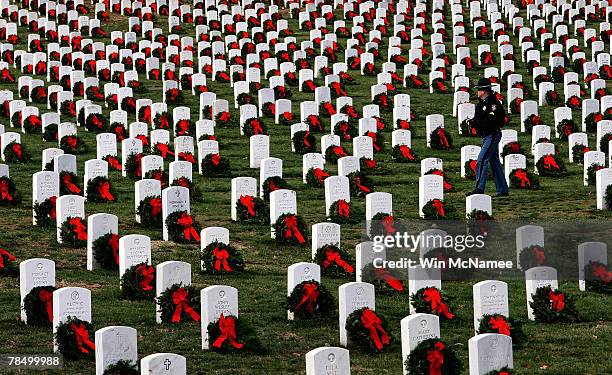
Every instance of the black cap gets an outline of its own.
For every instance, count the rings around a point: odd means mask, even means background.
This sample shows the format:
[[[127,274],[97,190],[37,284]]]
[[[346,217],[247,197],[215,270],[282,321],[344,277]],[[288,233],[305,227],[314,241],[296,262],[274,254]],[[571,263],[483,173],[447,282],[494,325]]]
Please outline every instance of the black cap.
[[[492,86],[490,80],[487,78],[483,78],[479,79],[477,86],[476,84],[476,89],[481,90],[492,90]]]

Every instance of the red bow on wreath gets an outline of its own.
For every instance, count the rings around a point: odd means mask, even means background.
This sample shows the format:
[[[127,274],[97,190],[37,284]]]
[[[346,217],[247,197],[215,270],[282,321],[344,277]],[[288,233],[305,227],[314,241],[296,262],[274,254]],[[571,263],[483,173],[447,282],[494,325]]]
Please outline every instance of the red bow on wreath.
[[[50,216],[52,220],[56,220],[56,201],[57,197],[56,196],[52,196],[49,198],[49,202],[51,206],[51,207],[49,211],[49,216]]]
[[[12,147],[12,151],[16,154],[18,158],[21,158],[22,156],[22,147],[20,143],[15,143]]]
[[[338,201],[338,215],[348,220],[350,216],[350,207],[346,200],[343,199]]]
[[[319,181],[321,183],[328,177],[331,175],[327,173],[322,169],[320,168],[314,168],[313,171],[314,176],[318,182]]]
[[[10,261],[15,261],[15,259],[16,259],[14,255],[10,253],[6,250],[2,248],[0,248],[0,268],[4,268],[5,267],[4,262],[4,257],[6,256],[9,262]]]
[[[306,131],[303,137],[303,140],[304,146],[308,148],[311,147],[311,144],[308,139],[310,135],[310,132],[308,131]]]
[[[517,169],[515,173],[515,177],[517,177],[520,181],[521,187],[529,187],[531,186],[531,182],[528,177],[527,172],[523,169]]]
[[[368,308],[363,310],[361,317],[361,321],[363,325],[370,333],[370,337],[378,350],[382,350],[383,345],[388,345],[390,341],[387,332],[383,329],[381,325],[382,321],[373,311]]]
[[[115,262],[118,266],[119,262],[119,236],[116,234],[111,234],[111,236],[108,242],[113,254]]]
[[[436,131],[437,136],[439,137],[439,141],[441,146],[446,149],[450,148],[450,145],[446,136],[444,129],[444,128],[439,127]]]
[[[221,158],[220,154],[216,153],[211,155],[211,162],[212,162],[214,166],[218,166],[221,160]]]
[[[248,212],[251,217],[255,217],[256,216],[255,207],[253,199],[253,197],[249,195],[245,196],[241,195],[239,198],[239,202],[245,207],[246,207]]]
[[[331,116],[332,115],[336,114],[336,111],[333,106],[330,102],[326,102],[323,104],[323,108],[326,110],[327,114]]]
[[[115,199],[112,195],[110,191],[110,184],[108,181],[104,181],[99,184],[98,188],[98,192],[102,198],[103,198],[108,201],[114,201]]]
[[[490,318],[489,323],[491,324],[491,328],[498,331],[499,334],[506,335],[510,336],[510,328],[508,324],[505,319],[501,316],[497,317],[499,318],[492,317]]]
[[[374,149],[376,152],[380,152],[380,148],[377,144],[377,134],[374,132],[368,131],[365,135],[370,137],[372,140]]]
[[[236,333],[234,317],[229,317],[225,318],[223,314],[220,315],[218,326],[221,332],[213,344],[213,347],[220,348],[227,339],[234,348],[240,349],[245,345],[238,342]]]
[[[52,306],[53,294],[52,292],[45,289],[41,289],[39,293],[39,298],[41,302],[45,305],[45,308],[48,316],[49,322],[53,322],[53,308]]]
[[[151,266],[146,265],[142,263],[137,269],[138,274],[143,278],[140,280],[139,285],[143,291],[149,291],[153,289],[151,285],[155,273],[155,269]]]
[[[323,260],[322,264],[324,268],[328,268],[330,266],[335,263],[337,265],[342,268],[347,272],[352,274],[354,270],[352,266],[344,260],[341,257],[340,253],[336,251],[330,250],[326,250],[326,258]]]
[[[388,215],[383,218],[381,222],[384,228],[386,233],[390,235],[395,233],[396,231],[394,224],[394,218],[392,215]]]
[[[379,278],[383,279],[390,287],[399,292],[401,292],[404,290],[404,286],[402,282],[390,274],[389,271],[383,268],[375,268],[375,275]]]
[[[440,293],[438,289],[433,287],[431,287],[426,289],[424,292],[424,300],[429,303],[430,301],[431,309],[439,315],[441,314],[445,316],[446,318],[451,319],[455,316],[448,310],[448,306],[442,302],[442,298]]]
[[[555,292],[552,290],[550,290],[549,295],[549,297],[551,301],[551,306],[553,310],[557,311],[561,311],[564,309],[565,305],[565,295],[561,292]]]
[[[188,161],[189,162],[193,164],[197,163],[196,162],[194,157],[192,154],[184,152],[180,152],[178,155],[180,160]]]
[[[610,283],[612,280],[612,272],[607,269],[608,268],[601,264],[595,264],[592,268],[592,273],[593,277],[597,278],[606,284]]]
[[[163,143],[157,143],[156,146],[157,150],[160,151],[162,157],[165,159],[168,154],[174,156],[174,153],[169,150],[169,146],[167,144]]]
[[[546,155],[545,157],[544,155],[543,164],[544,168],[549,170],[553,169],[560,170],[560,168],[555,159],[552,155]]]
[[[441,80],[436,80],[434,83],[436,87],[440,92],[445,93],[447,92],[447,88],[446,87]]]
[[[333,146],[333,151],[336,156],[336,157],[340,158],[348,155],[341,146]]]
[[[354,182],[357,188],[365,193],[370,193],[371,191],[371,189],[367,187],[362,184],[362,178],[360,177],[355,177],[354,180]]]
[[[297,225],[298,221],[296,216],[292,215],[286,216],[283,220],[286,227],[284,235],[286,239],[294,237],[298,240],[299,244],[304,244],[305,240],[300,231]]]
[[[469,161],[469,167],[472,171],[475,175],[476,174],[477,160],[473,159]]]
[[[6,180],[4,180],[0,182],[0,190],[1,200],[7,200],[12,202],[14,199],[11,195],[8,188],[8,184]]]
[[[157,217],[161,214],[162,210],[162,202],[161,198],[153,198],[150,200],[150,204],[151,208],[150,213],[152,217]]]
[[[183,233],[186,240],[191,241],[193,237],[194,241],[200,241],[200,238],[197,232],[193,226],[193,219],[191,215],[184,213],[180,216],[182,217],[178,219],[177,223],[183,227]]]
[[[70,174],[65,174],[62,180],[62,184],[66,186],[67,189],[71,192],[75,194],[79,194],[81,193],[81,189],[76,186],[71,180],[72,178]]]
[[[432,202],[432,206],[436,209],[438,213],[441,217],[445,217],[444,205],[441,200],[437,199],[434,199]]]
[[[69,224],[73,227],[73,230],[77,236],[77,239],[81,241],[86,241],[87,239],[87,233],[86,228],[83,223],[81,218],[80,217],[76,217],[69,220]]]
[[[228,260],[230,256],[227,250],[224,248],[220,249],[218,246],[214,248],[212,253],[215,257],[215,264],[214,266],[215,270],[220,271],[222,266],[225,271],[229,272],[233,271],[232,270],[228,262]]]
[[[200,318],[199,314],[190,306],[187,299],[188,295],[188,291],[184,288],[181,287],[173,292],[172,299],[176,307],[172,317],[172,322],[176,323],[180,322],[181,318],[181,314],[184,309],[185,313],[189,314],[194,321],[199,322]]]
[[[81,352],[85,354],[90,353],[85,346],[90,348],[92,350],[96,350],[95,344],[90,340],[89,336],[89,332],[83,323],[81,323],[78,325],[75,323],[71,323],[70,329],[74,332],[77,345]]]
[[[442,351],[445,347],[442,342],[439,341],[435,344],[433,349],[428,350],[427,355],[427,360],[429,363],[429,375],[442,375],[441,368],[443,363],[444,357]]]
[[[254,135],[258,135],[263,133],[263,129],[261,125],[261,122],[257,119],[253,119],[250,123],[250,125],[252,129]]]
[[[405,159],[412,160],[416,160],[416,159],[413,154],[411,149],[408,146],[404,145],[400,145],[399,149],[402,155]]]
[[[117,158],[113,156],[109,156],[106,160],[111,167],[119,171],[123,170],[122,169],[122,167]]]
[[[316,284],[312,283],[305,283],[303,286],[303,293],[301,301],[296,305],[295,310],[299,310],[303,306],[309,315],[312,315],[316,306],[318,297],[320,293]]]

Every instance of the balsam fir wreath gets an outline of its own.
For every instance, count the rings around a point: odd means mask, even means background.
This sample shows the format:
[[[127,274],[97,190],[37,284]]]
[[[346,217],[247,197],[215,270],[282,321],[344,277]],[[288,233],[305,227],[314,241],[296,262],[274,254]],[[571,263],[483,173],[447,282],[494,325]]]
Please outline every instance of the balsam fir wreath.
[[[153,169],[146,172],[144,176],[144,179],[152,179],[156,180],[160,182],[161,188],[162,190],[168,186],[168,179],[169,177],[167,172],[161,168],[156,168],[158,169]]]
[[[540,116],[535,114],[531,114],[530,116],[526,118],[523,122],[525,130],[526,133],[531,134],[534,126],[543,124],[542,120]]]
[[[517,141],[514,141],[507,143],[503,146],[501,157],[503,158],[505,158],[505,156],[513,154],[519,154],[526,155],[526,153],[519,142]]]
[[[309,153],[316,152],[316,138],[310,131],[306,130],[304,131],[299,131],[295,133],[292,138],[292,142],[294,147],[295,152],[300,155],[305,155],[303,154]]]
[[[612,294],[612,273],[607,265],[596,261],[592,261],[584,267],[584,277],[586,290],[598,293],[607,294]]]
[[[522,322],[505,316],[500,314],[484,314],[480,320],[477,334],[492,333],[501,334],[509,336],[512,338],[512,346],[515,348],[519,348],[523,346],[527,338],[522,329]]]
[[[157,302],[162,322],[167,323],[178,324],[184,321],[191,320],[198,322],[200,321],[200,315],[196,312],[200,310],[200,297],[198,292],[194,286],[190,285],[184,286],[181,284],[174,284],[157,296]]]
[[[125,164],[125,171],[127,176],[134,180],[139,180],[142,176],[142,163],[141,163],[143,155],[142,153],[130,153],[126,159]]]
[[[337,135],[341,141],[351,141],[355,137],[359,135],[358,130],[355,125],[347,121],[342,120],[337,122],[334,126],[334,135]]]
[[[328,219],[332,222],[338,224],[342,224],[349,223],[353,222],[351,215],[352,206],[351,202],[347,202],[343,198],[332,203],[329,209]]]
[[[59,173],[60,187],[60,195],[82,195],[82,190],[77,181],[77,176],[73,172],[67,171],[63,171]]]
[[[119,122],[113,122],[109,127],[109,132],[113,134],[115,134],[117,142],[121,142],[122,141],[128,137],[128,133],[124,124]]]
[[[323,123],[321,119],[318,115],[314,114],[312,114],[308,116],[307,117],[304,121],[308,126],[310,131],[313,132],[317,132],[321,133],[324,132],[325,128]]]
[[[8,251],[6,249],[0,248],[0,276],[16,276],[18,273],[18,267],[16,263],[16,257]]]
[[[86,117],[85,126],[88,131],[97,133],[104,132],[108,125],[108,120],[103,114],[99,113],[93,113]]]
[[[197,202],[201,202],[203,198],[202,193],[198,186],[194,184],[191,180],[186,177],[179,177],[171,182],[170,186],[179,186],[184,187],[189,189],[190,199]]]
[[[399,229],[394,217],[392,214],[381,212],[379,212],[372,217],[370,221],[371,222],[369,235],[371,239],[372,238],[379,235],[388,236],[394,235]]]
[[[565,176],[567,173],[564,162],[558,155],[554,154],[550,154],[544,156],[537,161],[536,167],[540,176],[554,177],[558,177]]]
[[[20,192],[16,188],[15,184],[11,178],[7,176],[2,176],[0,179],[0,206],[6,207],[19,205],[21,202],[21,196]]]
[[[557,126],[557,130],[559,134],[559,139],[564,141],[568,139],[569,135],[570,135],[575,132],[576,132],[576,125],[573,120],[569,119],[563,119]]]
[[[221,242],[215,241],[206,246],[201,252],[201,258],[203,265],[203,269],[205,273],[214,274],[228,274],[243,273],[245,266],[244,260],[239,251],[232,246]]]
[[[166,129],[166,130],[170,129],[170,124],[173,120],[171,115],[167,112],[163,111],[165,112],[159,112],[154,116],[153,121],[153,128],[156,129]]]
[[[98,176],[89,180],[87,184],[87,202],[101,203],[112,202],[116,201],[116,193],[110,181],[107,177],[103,176]]]
[[[303,246],[306,242],[306,225],[302,218],[296,214],[290,214],[289,213],[280,215],[274,224],[275,236],[277,242],[284,243]]]
[[[83,154],[88,152],[89,148],[82,138],[76,135],[67,135],[62,137],[59,144],[60,148],[66,153],[78,155]]]
[[[160,155],[165,160],[169,158],[171,156],[175,156],[174,152],[171,151],[169,146],[167,143],[157,142],[159,143],[155,143],[151,149],[151,153],[154,155]]]
[[[58,124],[51,123],[53,124],[48,124],[43,130],[43,136],[42,136],[44,141],[51,142],[57,141],[58,137]]]
[[[281,189],[288,189],[289,187],[288,183],[282,177],[278,176],[273,176],[266,178],[262,185],[263,192],[263,196],[266,201],[269,201],[269,196],[271,192]]]
[[[331,175],[323,169],[318,167],[314,167],[309,169],[306,175],[306,181],[307,185],[314,187],[323,187],[325,179]]]
[[[575,144],[572,148],[572,157],[574,162],[578,164],[583,164],[584,162],[584,154],[589,151],[590,151],[589,147],[582,144]]]
[[[412,149],[406,145],[395,145],[392,150],[392,157],[396,162],[403,163],[416,163],[420,161]]]
[[[303,319],[313,318],[315,317],[325,319],[330,317],[335,312],[335,299],[327,289],[318,282],[314,280],[308,280],[302,282],[294,287],[286,301],[286,308],[297,317]]]
[[[92,248],[94,257],[98,264],[105,269],[117,270],[119,266],[119,235],[114,233],[108,233],[100,237],[93,241]]]
[[[235,204],[236,204],[237,220],[243,222],[249,222],[259,224],[267,224],[269,221],[269,216],[265,214],[269,212],[268,206],[264,200],[260,198],[248,195],[241,195]]]
[[[430,145],[432,149],[441,150],[448,150],[452,148],[452,138],[449,132],[444,128],[440,127],[432,131],[430,135]]]
[[[261,119],[257,118],[251,118],[247,119],[242,127],[243,134],[248,137],[255,135],[268,135],[268,130],[265,124]]]
[[[155,268],[145,262],[145,263],[136,264],[126,270],[122,276],[120,281],[121,289],[121,297],[130,300],[153,300],[155,297]]]
[[[221,353],[244,353],[265,354],[266,350],[258,339],[253,328],[244,321],[237,317],[232,315],[226,316],[221,314],[218,320],[209,324],[207,328],[210,347],[211,350]]]
[[[345,149],[341,146],[331,144],[325,151],[325,159],[327,163],[336,164],[337,164],[338,160],[339,159],[346,156],[349,156]]]
[[[161,228],[162,224],[162,203],[161,196],[157,195],[158,196],[152,196],[146,197],[140,202],[138,207],[136,211],[140,218],[140,221],[142,225],[148,228]]]
[[[139,375],[140,373],[139,369],[137,364],[133,363],[132,361],[124,360],[120,360],[107,366],[103,374],[104,375]]]
[[[550,286],[538,287],[533,295],[532,293],[532,300],[529,304],[533,311],[536,322],[554,323],[567,322],[575,322],[579,319],[577,310],[574,305],[574,300],[561,290],[553,290]]]
[[[83,218],[79,217],[68,217],[62,224],[60,231],[60,238],[62,239],[62,243],[66,244],[75,248],[81,248],[86,246],[87,240],[87,226],[86,222]]]
[[[609,143],[612,139],[612,133],[606,133],[601,137],[599,145],[600,145],[600,151],[605,152],[603,153],[608,154],[609,148]]]
[[[443,341],[437,338],[432,338],[420,342],[410,353],[405,363],[405,366],[411,375],[460,375],[464,367],[457,357],[453,349]]]
[[[326,276],[343,278],[352,276],[355,272],[350,255],[346,250],[342,249],[335,245],[325,245],[317,249],[314,259],[315,263],[321,267],[322,274]]]
[[[471,180],[475,180],[476,174],[477,164],[477,160],[475,159],[470,159],[465,162],[464,166],[465,174],[465,178]]]
[[[510,187],[517,189],[539,189],[539,180],[537,176],[530,171],[522,168],[514,169],[509,175],[510,183]]]
[[[231,176],[231,170],[229,160],[217,153],[207,154],[202,161],[202,174],[207,177],[227,177]]]
[[[442,319],[452,320],[455,316],[450,310],[449,304],[450,299],[446,293],[435,287],[427,287],[418,290],[416,293],[410,296],[410,302],[417,313],[425,313],[438,315]]]
[[[35,202],[33,206],[34,216],[36,219],[36,225],[42,227],[54,227],[56,224],[56,196],[53,196],[46,199],[42,203]]]
[[[596,172],[600,170],[605,168],[605,166],[599,163],[592,163],[587,169],[587,181],[588,185],[593,186],[595,185],[596,181]]]
[[[361,172],[357,171],[349,174],[347,176],[349,179],[350,187],[350,191],[352,196],[364,196],[374,191],[373,184],[370,179]]]
[[[46,286],[40,286],[32,288],[29,293],[24,297],[23,306],[26,316],[28,325],[44,326],[49,327],[52,325],[53,319],[53,308],[52,303],[53,299],[52,294],[57,289],[53,286],[48,285]]]
[[[175,125],[175,136],[190,136],[195,137],[196,133],[196,123],[192,121],[189,119],[180,119]]]
[[[31,157],[30,155],[22,144],[15,141],[11,141],[4,149],[4,160],[9,163],[26,163],[30,161]]]
[[[345,328],[350,342],[358,347],[365,352],[373,354],[380,353],[388,350],[391,340],[386,320],[367,307],[353,311],[346,319],[346,323]]]
[[[24,129],[26,133],[31,134],[40,133],[42,130],[42,122],[40,118],[38,116],[34,115],[30,115],[24,119],[23,122],[23,129]]]
[[[384,295],[407,293],[407,288],[400,278],[396,270],[376,267],[371,263],[367,263],[362,270],[362,280],[374,285],[377,293],[386,294]]]
[[[118,158],[117,156],[109,154],[105,156],[101,159],[107,162],[109,167],[116,171],[121,171],[122,169],[121,163]]]
[[[71,315],[67,320],[59,324],[56,329],[55,336],[55,341],[58,347],[58,352],[62,354],[65,359],[72,360],[86,359],[91,360],[94,358],[94,353],[96,348],[94,343],[90,338],[93,334],[94,330],[91,323],[77,318]]]
[[[493,224],[492,221],[494,220],[493,216],[486,211],[477,209],[475,209],[466,215],[468,229],[469,233],[473,233],[481,235],[487,235],[490,231]]]
[[[455,216],[455,212],[453,207],[447,204],[445,200],[437,199],[433,199],[426,203],[422,210],[424,215],[424,219],[429,220],[440,220],[451,219]]]
[[[384,149],[384,135],[380,132],[367,131],[362,135],[372,138],[372,141],[374,152],[379,153],[377,152],[382,152]]]
[[[194,242],[198,243],[200,240],[199,232],[200,234],[201,227],[199,223],[195,221],[191,215],[185,211],[177,211],[168,215],[166,219],[166,224],[169,237],[172,241],[179,243],[190,243]]]

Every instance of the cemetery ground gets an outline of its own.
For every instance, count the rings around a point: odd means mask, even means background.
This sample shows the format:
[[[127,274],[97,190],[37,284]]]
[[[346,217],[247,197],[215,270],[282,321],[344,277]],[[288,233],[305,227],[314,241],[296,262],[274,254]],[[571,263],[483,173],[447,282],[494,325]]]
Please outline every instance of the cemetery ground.
[[[157,352],[173,352],[186,356],[188,373],[243,374],[304,374],[304,354],[319,346],[338,346],[338,321],[336,315],[323,320],[287,322],[285,307],[287,266],[310,259],[310,249],[278,245],[270,236],[268,227],[233,223],[230,219],[230,178],[205,178],[194,173],[194,182],[203,190],[203,202],[191,202],[191,213],[204,226],[222,226],[230,229],[230,241],[243,253],[247,268],[243,275],[215,276],[199,274],[199,246],[162,242],[160,232],[146,229],[134,222],[134,182],[114,170],[108,173],[117,192],[117,202],[106,204],[86,203],[86,214],[105,212],[119,216],[119,234],[143,234],[151,237],[154,265],[169,260],[182,260],[192,264],[192,285],[198,289],[217,284],[231,285],[239,290],[240,315],[254,326],[269,353],[261,356],[242,354],[224,355],[200,349],[200,324],[187,323],[176,326],[156,324],[154,303],[120,300],[118,272],[101,269],[86,271],[86,249],[72,249],[56,243],[55,230],[32,227],[31,194],[31,175],[41,169],[41,150],[52,145],[41,140],[39,135],[24,134],[21,141],[32,155],[32,161],[24,165],[11,165],[10,173],[24,197],[21,207],[2,210],[0,216],[0,245],[12,249],[19,261],[34,257],[45,257],[55,260],[57,269],[57,286],[81,286],[91,290],[93,324],[96,329],[111,325],[125,325],[138,329],[139,358]],[[603,374],[612,372],[612,364],[607,360],[612,342],[612,297],[578,291],[577,280],[561,281],[559,286],[575,296],[583,322],[572,324],[543,324],[527,321],[524,281],[509,281],[510,312],[513,317],[522,320],[529,340],[526,347],[513,351],[516,374]],[[445,199],[460,212],[464,212],[465,192],[473,188],[473,182],[460,178],[460,146],[478,143],[478,139],[458,135],[456,120],[452,118],[452,95],[429,94],[427,90],[409,90],[398,85],[399,93],[411,93],[412,109],[418,117],[413,123],[413,149],[418,157],[435,156],[444,159],[444,169],[457,191],[445,194]],[[595,188],[582,186],[582,165],[567,163],[569,175],[561,178],[541,178],[542,189],[534,191],[512,191],[509,198],[494,200],[493,207],[495,220],[522,219],[537,223],[544,220],[574,220],[580,218],[610,220],[610,213],[595,209]],[[0,345],[2,353],[52,353],[51,329],[26,326],[19,321],[19,286],[17,278],[0,278]],[[377,161],[389,170],[389,174],[372,176],[376,191],[392,192],[395,217],[401,219],[417,219],[419,164],[396,164],[391,159],[390,147],[392,124],[391,114],[382,113],[386,124],[384,153],[376,154]],[[290,130],[264,119],[270,134],[270,155],[284,159],[283,176],[297,193],[298,211],[309,225],[325,221],[324,190],[302,184],[302,157],[290,151]],[[401,372],[400,320],[408,314],[408,295],[376,296],[376,308],[391,322],[392,350],[374,357],[351,349],[351,366],[354,374],[397,374]],[[467,370],[468,339],[472,337],[472,287],[475,281],[444,282],[443,287],[452,298],[457,319],[441,323],[442,338],[453,345]],[[259,170],[249,168],[249,138],[239,135],[238,128],[215,128],[221,154],[230,160],[233,176],[258,176]],[[448,151],[434,151],[425,147],[425,115],[444,113],[446,127],[453,135],[454,147]],[[358,109],[370,102],[370,87],[376,80],[351,71],[358,83],[346,87]],[[342,226],[342,247],[352,252],[361,237],[361,223]],[[79,179],[83,177],[83,161],[95,158],[95,135],[80,128],[79,134],[90,147],[89,153],[78,156]],[[161,101],[161,82],[142,80],[148,91],[135,96]],[[93,362],[65,362],[64,373],[93,373]],[[231,99],[233,94],[229,87],[209,80],[209,88],[222,98]],[[323,277],[322,282],[337,299],[337,287],[348,280]],[[301,100],[312,100],[312,96],[292,88],[295,114]],[[539,112],[545,124],[553,124],[552,107],[542,107]],[[518,70],[533,95],[533,89],[524,63],[517,62]],[[185,93],[185,105],[197,114],[198,98]],[[365,207],[364,198],[352,198],[359,217],[363,217]],[[114,14],[106,28],[126,24],[125,19]],[[561,156],[567,161],[567,144],[554,140]],[[530,135],[519,132],[519,141],[526,147],[531,144]],[[519,115],[511,115],[510,128],[520,129]],[[479,68],[467,73],[474,82],[484,71]],[[336,172],[336,165],[325,166],[333,176]],[[0,89],[15,90],[15,86],[0,85]],[[493,184],[490,179],[487,192],[493,194]],[[290,20],[290,26],[297,31],[296,21]],[[513,36],[517,58],[520,51]],[[589,143],[595,144],[594,136],[589,134]],[[580,111],[574,111],[575,120],[580,118]]]

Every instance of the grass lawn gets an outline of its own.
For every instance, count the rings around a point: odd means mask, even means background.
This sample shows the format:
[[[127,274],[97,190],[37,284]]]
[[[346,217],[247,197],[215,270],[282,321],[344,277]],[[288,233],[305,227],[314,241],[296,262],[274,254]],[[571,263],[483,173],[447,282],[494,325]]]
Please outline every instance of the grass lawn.
[[[187,356],[188,374],[300,374],[305,372],[305,353],[317,347],[339,345],[337,316],[318,322],[287,322],[284,308],[287,266],[310,259],[310,249],[280,246],[270,239],[268,227],[233,223],[230,219],[230,178],[210,179],[194,174],[194,181],[203,192],[203,202],[192,203],[191,212],[203,226],[223,226],[229,228],[231,242],[242,251],[248,271],[240,276],[215,277],[199,273],[199,248],[194,245],[181,245],[162,241],[161,231],[146,230],[134,222],[134,182],[115,171],[110,172],[110,178],[118,193],[118,202],[108,204],[86,204],[86,214],[111,213],[119,216],[119,235],[144,234],[151,237],[153,265],[169,260],[183,260],[192,264],[194,286],[198,289],[223,283],[238,288],[240,314],[254,326],[270,353],[263,356],[238,355],[226,356],[200,350],[200,324],[155,325],[155,308],[152,302],[130,302],[119,299],[118,273],[105,270],[86,271],[86,250],[62,247],[55,241],[55,231],[32,227],[31,196],[31,175],[41,169],[41,150],[57,145],[42,141],[41,135],[22,135],[22,142],[34,158],[29,164],[10,166],[10,174],[25,197],[20,207],[0,210],[0,246],[9,250],[21,261],[34,257],[46,257],[56,261],[58,287],[79,286],[92,290],[93,323],[96,329],[111,325],[126,325],[138,329],[139,357],[158,352],[172,352]],[[514,352],[515,373],[520,374],[603,374],[612,372],[612,362],[604,360],[612,342],[612,298],[578,291],[577,281],[561,281],[560,286],[574,294],[584,322],[569,325],[525,323],[524,329],[529,339],[526,347]],[[553,140],[568,166],[568,176],[561,178],[541,178],[542,189],[537,191],[512,191],[509,198],[493,202],[494,217],[499,220],[520,219],[536,223],[551,220],[594,219],[602,223],[610,219],[610,213],[595,210],[595,187],[583,187],[582,166],[567,163],[567,143]],[[419,157],[441,157],[444,161],[444,170],[457,189],[444,197],[460,212],[464,212],[465,192],[473,188],[473,182],[460,178],[460,146],[479,143],[479,139],[460,137],[452,111],[452,95],[429,94],[427,90],[408,89],[398,86],[399,92],[411,94],[412,110],[418,115],[413,124],[413,148]],[[19,284],[17,278],[0,278],[0,337],[2,353],[48,353],[52,351],[51,330],[25,326],[19,320]],[[391,159],[392,115],[383,113],[386,123],[384,152],[376,155],[376,160],[391,171],[388,175],[372,176],[377,191],[392,192],[395,215],[402,219],[417,219],[419,164],[396,164]],[[264,119],[270,131],[270,155],[284,159],[283,175],[298,195],[298,212],[309,225],[325,221],[324,191],[302,184],[302,156],[290,152],[290,130],[273,124],[273,119]],[[393,343],[391,351],[374,357],[351,349],[351,366],[354,374],[399,374],[402,367],[399,322],[409,311],[408,297],[378,296],[375,308],[390,321]],[[467,341],[472,335],[472,286],[476,281],[445,282],[443,287],[453,299],[457,320],[441,323],[442,338],[455,347],[467,370],[468,356]],[[237,128],[216,128],[221,154],[231,160],[232,177],[245,176],[259,177],[259,170],[249,169],[248,138],[240,136]],[[425,115],[444,113],[446,126],[454,137],[454,148],[448,151],[434,151],[425,147]],[[358,83],[346,87],[358,110],[371,102],[370,87],[377,80],[351,72]],[[524,281],[510,281],[510,309],[512,317],[527,321]],[[360,240],[361,224],[342,225],[342,246],[351,252]],[[83,176],[84,161],[95,158],[95,135],[80,128],[79,134],[91,148],[89,153],[78,156],[79,179]],[[161,102],[161,81],[147,81],[140,75],[147,92],[135,96]],[[533,94],[531,78],[520,58],[520,45],[513,35],[517,70]],[[64,373],[94,374],[93,363],[67,362]],[[105,30],[127,30],[127,18],[112,14]],[[209,89],[233,103],[232,89],[209,80]],[[519,141],[527,150],[531,143],[530,135],[520,133],[519,115],[512,115],[510,128],[519,129]],[[313,96],[292,88],[294,114],[299,113],[299,101],[313,100]],[[185,91],[185,105],[192,109],[192,119],[197,120],[199,100]],[[337,299],[337,287],[348,280],[323,278],[323,282]],[[553,125],[552,107],[542,107],[539,112],[545,124]],[[355,197],[353,206],[365,214],[365,200]],[[473,83],[484,73],[482,68],[468,72]],[[469,28],[473,60],[477,48]],[[447,5],[447,29],[451,35],[450,9]],[[18,95],[16,85],[0,85],[0,89],[12,89]],[[589,134],[591,149],[596,145],[595,134]],[[20,38],[27,41],[27,30],[20,28]],[[574,111],[574,122],[580,123],[580,111]],[[167,30],[166,18],[159,18],[160,26]],[[342,38],[338,57],[342,55],[346,40]],[[307,38],[307,32],[298,32],[298,41]],[[336,174],[336,166],[328,165],[329,172]],[[297,30],[296,21],[290,21],[290,28]],[[533,167],[533,158],[528,156],[528,167]],[[494,194],[491,180],[487,192]],[[194,27],[188,27],[187,34],[193,35]],[[2,122],[11,131],[8,119]],[[447,43],[447,52],[453,51],[451,44]],[[232,114],[238,117],[238,111],[232,107]],[[387,56],[384,47],[380,56]],[[327,130],[331,124],[325,119]]]

